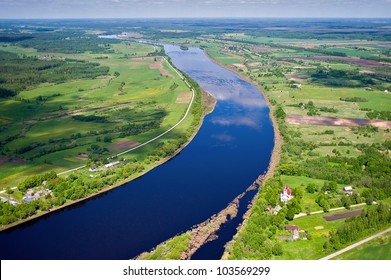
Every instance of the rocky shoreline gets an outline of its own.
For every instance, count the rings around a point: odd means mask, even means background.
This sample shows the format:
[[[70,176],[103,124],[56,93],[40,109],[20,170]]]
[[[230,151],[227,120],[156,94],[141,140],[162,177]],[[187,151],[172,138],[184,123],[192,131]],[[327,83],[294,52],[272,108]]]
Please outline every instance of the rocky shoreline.
[[[266,94],[261,90],[259,86],[254,84],[250,79],[242,74],[237,72],[225,65],[217,61],[208,55],[204,49],[204,52],[213,62],[226,69],[238,75],[245,80],[256,86],[259,91],[263,96],[268,105],[270,111],[269,115],[273,125],[274,135],[274,146],[267,171],[256,179],[251,186],[247,188],[244,192],[239,195],[222,210],[205,221],[195,226],[190,230],[179,235],[190,234],[191,238],[187,249],[181,255],[180,260],[188,260],[203,245],[217,238],[216,232],[228,221],[236,217],[238,211],[240,200],[247,192],[254,190],[259,190],[265,180],[269,178],[273,175],[280,160],[282,137],[279,130],[277,121],[274,115],[273,116],[272,106]],[[255,195],[246,212],[243,216],[243,221],[238,228],[238,232],[243,228],[250,214],[252,206],[258,195]],[[174,237],[163,242],[150,251],[141,254],[134,259],[139,260],[144,259],[155,251],[158,246],[164,246],[175,237]],[[221,259],[227,259],[229,255],[226,249]],[[224,246],[227,248],[232,241],[232,240]]]

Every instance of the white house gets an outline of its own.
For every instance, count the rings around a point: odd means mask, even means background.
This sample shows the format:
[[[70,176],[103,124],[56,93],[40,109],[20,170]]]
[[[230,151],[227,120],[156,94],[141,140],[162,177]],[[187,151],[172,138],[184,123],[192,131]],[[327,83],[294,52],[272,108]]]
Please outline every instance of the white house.
[[[287,185],[285,185],[283,190],[280,194],[280,201],[286,203],[293,198],[292,191]]]
[[[352,186],[345,186],[343,189],[343,191],[347,194],[351,195],[353,193],[353,189]]]
[[[279,213],[282,208],[280,205],[277,205],[273,210],[273,214],[276,215]]]
[[[107,163],[109,164],[104,165],[104,168],[110,168],[115,166],[121,163],[118,161],[114,161],[116,162]]]

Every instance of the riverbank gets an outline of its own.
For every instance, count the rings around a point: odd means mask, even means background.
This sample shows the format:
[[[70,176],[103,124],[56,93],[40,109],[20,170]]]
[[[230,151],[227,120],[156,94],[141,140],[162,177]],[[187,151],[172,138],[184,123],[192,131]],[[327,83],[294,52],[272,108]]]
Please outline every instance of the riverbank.
[[[208,55],[205,49],[204,52],[208,57],[212,61],[222,67],[229,71],[230,71],[239,76],[243,79],[255,86],[264,98],[267,104],[270,111],[269,116],[271,120],[273,125],[274,135],[274,146],[271,157],[269,165],[264,179],[268,179],[273,175],[276,168],[279,163],[281,154],[281,149],[283,141],[279,128],[277,120],[273,113],[273,106],[270,101],[268,97],[259,86],[246,76],[232,68],[216,60],[212,57]]]
[[[238,71],[256,83],[262,85],[274,106],[280,130],[284,137],[280,163],[273,177],[265,183],[257,199],[235,238],[228,247],[224,259],[317,259],[324,254],[340,248],[341,244],[335,245],[332,233],[346,226],[344,221],[322,223],[323,219],[305,214],[301,219],[293,220],[299,212],[321,213],[326,212],[331,208],[341,209],[350,208],[352,204],[364,205],[376,199],[381,200],[388,196],[377,195],[381,185],[374,182],[384,181],[387,172],[382,166],[388,166],[387,147],[383,148],[389,137],[385,119],[369,123],[366,118],[373,118],[372,114],[363,112],[390,108],[381,105],[386,104],[387,92],[377,89],[369,89],[363,86],[353,91],[345,85],[333,86],[332,78],[328,77],[321,81],[310,69],[321,72],[322,66],[312,62],[303,64],[299,61],[281,61],[283,51],[292,56],[290,47],[259,52],[262,44],[241,45],[223,40],[216,48],[216,42],[212,43],[213,51],[207,51],[223,63],[236,63],[233,71]],[[283,242],[290,233],[285,229],[285,225],[296,226],[302,231],[309,234],[310,238],[303,237],[297,242]],[[282,204],[279,195],[284,186],[289,186],[295,198],[291,203]],[[332,71],[342,69],[340,64],[334,63],[326,66]],[[352,186],[354,191],[347,195],[343,186]],[[358,158],[365,159],[363,168],[350,168],[363,163]],[[347,74],[353,66],[346,64],[344,70]],[[364,178],[372,184],[364,184]],[[366,158],[377,159],[368,162]],[[278,212],[278,203],[282,209]],[[328,185],[334,185],[328,190]],[[384,203],[390,203],[388,198]],[[246,51],[247,47],[253,51]],[[260,226],[262,220],[266,221]],[[378,118],[382,118],[379,112]]]
[[[216,102],[212,96],[200,89],[200,95],[202,107],[202,111],[200,121],[194,130],[194,133],[189,137],[185,143],[170,156],[163,158],[158,161],[153,163],[140,173],[138,173],[119,182],[109,186],[95,193],[91,194],[79,199],[73,201],[69,201],[62,205],[57,207],[52,208],[45,212],[41,212],[27,218],[20,220],[8,225],[0,226],[0,232],[16,227],[25,223],[33,221],[40,218],[45,215],[61,210],[67,207],[81,203],[87,200],[105,193],[141,177],[150,171],[159,166],[165,163],[170,160],[176,156],[192,141],[197,134],[202,125],[205,116],[212,112],[216,103]],[[189,103],[188,112],[192,106],[192,103]],[[196,97],[194,95],[194,100]]]
[[[167,240],[158,245],[149,252],[145,252],[136,257],[136,259],[161,259],[166,257],[164,256],[158,255],[157,252],[169,246],[175,246],[175,238],[182,241],[184,236],[191,236],[185,249],[180,256],[181,260],[189,259],[202,246],[208,242],[218,238],[215,234],[221,227],[225,223],[237,216],[240,199],[248,192],[252,190],[259,189],[264,181],[273,175],[280,159],[282,141],[282,137],[279,130],[277,120],[273,114],[272,105],[266,94],[247,77],[237,72],[209,56],[205,50],[204,51],[205,55],[216,64],[240,77],[255,86],[263,96],[270,110],[269,115],[273,125],[274,135],[274,146],[269,164],[266,173],[260,175],[247,190],[239,195],[222,210],[205,221],[196,225],[192,229]],[[239,232],[243,225],[245,225],[251,211],[251,207],[248,207],[248,209],[244,215],[244,219],[237,231]],[[257,197],[256,194],[249,206],[251,206]]]
[[[152,251],[142,253],[135,258],[137,260],[162,259],[172,259],[189,260],[196,251],[202,246],[208,242],[218,238],[216,234],[223,224],[233,219],[237,216],[240,201],[248,192],[256,189],[254,185],[252,185],[240,194],[221,211],[203,222],[194,226],[189,230],[161,243],[151,250]],[[161,255],[158,251],[166,251],[170,252],[173,248],[178,241],[175,239],[182,240],[185,235],[190,237],[185,248],[176,258],[172,258],[172,256]],[[175,245],[171,247],[173,243]]]
[[[232,68],[218,61],[213,58],[204,50],[204,52],[213,62],[226,69],[236,74],[248,82],[254,85],[263,96],[267,104],[270,111],[269,116],[271,120],[273,125],[274,135],[274,146],[271,157],[269,165],[267,171],[263,177],[262,175],[262,180],[256,180],[259,186],[258,192],[262,190],[260,188],[263,182],[274,175],[276,169],[280,161],[281,153],[281,148],[283,143],[283,139],[279,129],[277,119],[274,114],[273,106],[270,101],[268,97],[259,86],[246,76]],[[246,212],[243,217],[243,221],[239,227],[236,234],[232,240],[224,246],[227,248],[231,245],[234,239],[245,226],[247,222],[250,215],[252,206],[257,198],[257,195],[255,195]],[[228,251],[226,249],[221,259],[228,259],[229,255]]]

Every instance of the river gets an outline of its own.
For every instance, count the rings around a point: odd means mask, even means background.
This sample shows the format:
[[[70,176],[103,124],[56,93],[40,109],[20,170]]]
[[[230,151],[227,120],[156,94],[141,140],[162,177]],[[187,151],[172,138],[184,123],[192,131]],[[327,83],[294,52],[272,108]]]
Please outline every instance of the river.
[[[222,209],[239,194],[246,190],[259,175],[265,172],[268,167],[274,143],[274,134],[267,104],[257,88],[237,75],[212,62],[200,48],[190,48],[186,52],[173,45],[165,45],[165,52],[171,57],[173,64],[197,81],[203,89],[215,97],[217,103],[213,112],[205,117],[203,125],[191,143],[176,157],[135,180],[103,194],[0,233],[0,258],[5,259],[130,259],[142,252],[147,251],[163,241],[205,220]],[[216,259],[221,256],[225,242],[232,238],[236,226],[241,220],[241,214],[237,219],[230,222],[219,231],[220,238],[202,247],[197,258]],[[240,214],[245,210],[241,205]],[[250,197],[243,197],[247,202]]]

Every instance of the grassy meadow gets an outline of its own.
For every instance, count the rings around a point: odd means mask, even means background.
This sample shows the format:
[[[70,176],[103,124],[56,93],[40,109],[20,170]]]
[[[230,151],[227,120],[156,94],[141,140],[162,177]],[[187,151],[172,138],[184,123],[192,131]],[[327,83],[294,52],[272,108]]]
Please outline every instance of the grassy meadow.
[[[287,218],[286,223],[281,222],[282,216],[289,217],[293,211],[305,213],[347,205],[365,202],[369,190],[364,178],[352,180],[347,175],[343,178],[333,175],[338,169],[353,170],[355,161],[364,155],[365,149],[371,146],[376,148],[385,158],[389,157],[389,151],[384,146],[391,138],[389,129],[366,127],[352,127],[328,125],[309,125],[304,123],[297,125],[285,124],[285,115],[320,116],[341,118],[368,119],[367,113],[373,111],[391,112],[390,92],[391,80],[382,78],[389,72],[389,68],[376,62],[369,63],[363,59],[387,59],[382,50],[377,47],[375,42],[370,46],[361,47],[358,42],[349,46],[347,41],[337,42],[346,45],[342,47],[331,47],[336,41],[287,38],[269,38],[232,34],[228,33],[203,42],[209,55],[232,70],[246,76],[263,91],[272,105],[272,109],[277,116],[279,127],[284,139],[279,166],[274,174],[279,186],[287,185],[296,192],[297,199],[287,205],[280,203],[283,209],[277,216],[269,216],[269,228],[263,223],[263,231],[257,228],[261,222],[264,214],[261,205],[268,202],[274,207],[274,199],[270,199],[270,191],[261,189],[260,198],[251,211],[249,219],[235,237],[233,243],[227,247],[228,258],[270,259],[317,259],[331,252],[323,247],[330,238],[330,233],[344,224],[345,219],[328,222],[322,218],[329,213],[306,216],[296,219]],[[291,234],[282,228],[287,223],[298,226],[312,237],[307,240],[299,240],[291,242],[282,241],[281,236]],[[353,184],[353,196],[347,198],[341,188]],[[284,113],[282,117],[275,112],[280,107]],[[340,55],[332,59],[324,58],[333,54]],[[385,204],[389,201],[386,196],[380,196]],[[315,170],[325,169],[324,175]],[[331,191],[327,188],[331,184],[335,186]],[[313,190],[307,189],[310,184]],[[328,44],[328,48],[320,47]]]
[[[95,144],[108,149],[107,157],[130,148],[126,143],[142,143],[160,134],[178,122],[187,108],[188,103],[177,102],[178,95],[186,93],[191,94],[189,89],[165,60],[155,56],[146,56],[150,53],[157,51],[157,47],[133,42],[119,42],[112,45],[113,53],[101,54],[84,53],[77,54],[47,53],[57,59],[69,59],[86,61],[109,67],[109,75],[90,79],[73,80],[57,84],[41,84],[33,88],[20,92],[16,98],[0,99],[1,112],[0,117],[2,128],[0,135],[0,141],[5,141],[3,158],[19,158],[24,163],[7,161],[1,165],[0,186],[4,189],[14,186],[30,175],[52,170],[59,172],[80,166],[88,162],[87,150]],[[141,126],[151,122],[157,122],[150,128],[141,129],[140,133],[132,132],[128,135],[121,135],[119,128],[131,123]],[[35,50],[9,45],[3,45],[0,50],[11,52],[21,55],[44,55]],[[123,158],[143,160],[146,156],[146,150],[154,149],[149,147],[134,151]],[[192,120],[192,115],[173,132],[177,135],[185,132]],[[99,119],[78,119],[77,116],[93,116]]]
[[[391,233],[387,233],[387,234],[372,240],[357,247],[334,258],[336,260],[391,260]]]

